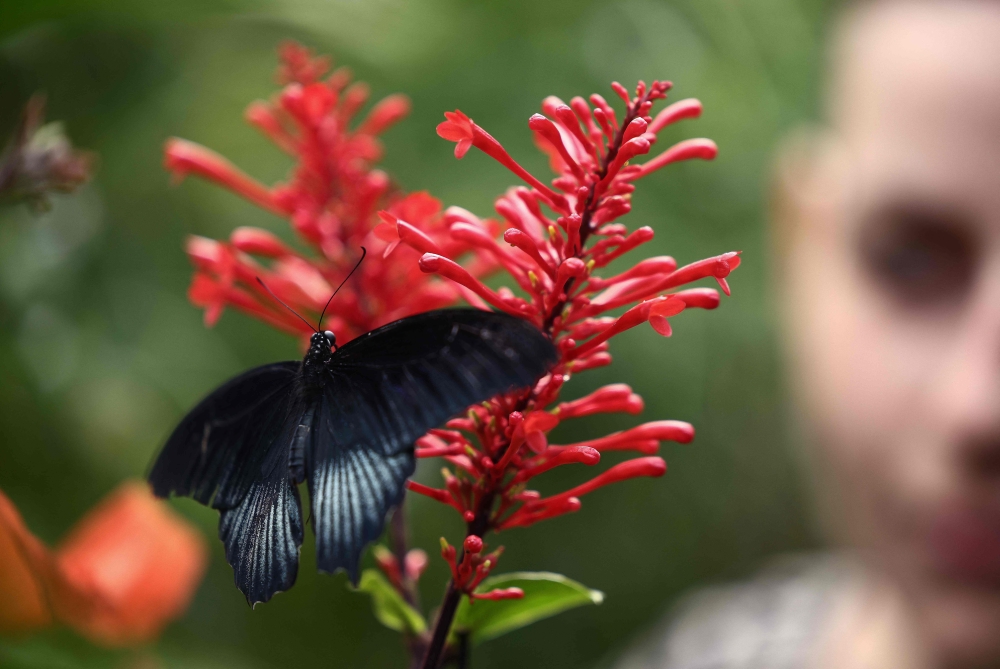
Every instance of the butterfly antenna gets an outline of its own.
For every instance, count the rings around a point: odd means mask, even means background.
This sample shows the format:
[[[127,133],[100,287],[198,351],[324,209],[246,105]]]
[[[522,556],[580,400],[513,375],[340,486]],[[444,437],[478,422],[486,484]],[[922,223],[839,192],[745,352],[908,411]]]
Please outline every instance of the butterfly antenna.
[[[318,331],[322,330],[322,322],[326,311],[335,296],[347,281],[360,266],[365,258],[367,253],[366,247],[361,247],[362,253],[361,257],[354,267],[337,288],[331,296],[323,309],[319,320]]]
[[[318,333],[319,331],[303,317],[281,300],[259,277],[256,277],[257,282],[280,304],[301,320],[312,330]]]

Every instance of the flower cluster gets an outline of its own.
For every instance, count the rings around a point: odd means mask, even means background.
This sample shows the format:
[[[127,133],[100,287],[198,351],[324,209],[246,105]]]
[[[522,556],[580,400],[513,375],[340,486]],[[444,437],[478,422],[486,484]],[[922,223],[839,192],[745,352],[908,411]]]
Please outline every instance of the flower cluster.
[[[714,278],[728,295],[727,275],[739,264],[739,253],[729,253],[678,268],[672,257],[651,257],[612,277],[600,278],[595,272],[654,237],[647,226],[630,232],[618,219],[630,211],[635,181],[668,164],[692,158],[712,159],[717,149],[709,139],[683,140],[641,165],[628,162],[650,152],[661,129],[679,120],[700,116],[701,106],[697,100],[680,100],[651,117],[653,102],[665,98],[671,84],[655,80],[650,86],[640,81],[632,96],[617,82],[612,87],[626,105],[622,120],[602,96],[576,97],[568,104],[551,96],[528,122],[537,143],[548,155],[557,177],[547,186],[518,164],[493,137],[460,111],[448,113],[437,134],[456,143],[455,154],[460,158],[473,146],[500,162],[528,185],[512,188],[495,202],[495,208],[503,222],[502,243],[483,231],[498,224],[481,220],[469,213],[445,215],[451,238],[489,253],[517,285],[523,298],[510,289],[491,290],[463,267],[444,246],[399,230],[401,239],[423,254],[418,261],[422,271],[443,276],[475,294],[478,302],[531,320],[554,339],[562,359],[534,388],[497,397],[423,437],[417,444],[417,457],[442,457],[455,468],[443,470],[445,489],[436,489],[411,481],[408,488],[454,507],[469,524],[469,535],[523,526],[579,509],[581,496],[602,486],[638,476],[661,476],[666,463],[654,454],[662,440],[689,442],[694,428],[680,421],[659,420],[592,440],[566,445],[549,444],[548,433],[564,420],[608,412],[641,413],[644,401],[625,384],[611,384],[575,401],[558,402],[560,391],[572,374],[611,363],[607,342],[615,335],[646,322],[663,337],[671,334],[669,318],[690,307],[713,309],[720,303],[717,291],[707,288],[677,289],[705,277]],[[555,467],[569,463],[597,464],[603,451],[632,450],[644,455],[619,464],[578,487],[544,499],[529,487],[531,479]],[[627,310],[618,317],[604,315],[625,306]]]
[[[249,201],[288,220],[302,242],[311,249],[303,254],[266,229],[237,227],[226,243],[193,235],[186,249],[196,269],[188,297],[205,311],[206,324],[213,325],[229,305],[285,331],[307,337],[313,330],[279,305],[257,281],[258,276],[286,304],[302,314],[317,317],[339,281],[356,262],[362,246],[390,249],[398,238],[395,227],[376,230],[382,220],[375,213],[404,220],[402,235],[417,235],[446,250],[451,257],[466,256],[468,272],[480,277],[497,267],[491,257],[474,246],[451,237],[439,201],[424,192],[402,193],[384,172],[373,166],[383,154],[378,136],[409,112],[408,99],[394,94],[375,104],[360,123],[353,121],[368,100],[369,90],[363,82],[352,83],[349,71],[341,67],[328,75],[329,59],[312,56],[306,48],[290,42],[280,49],[279,82],[285,85],[272,101],[251,103],[245,118],[297,162],[287,182],[265,187],[217,153],[187,140],[172,138],[165,145],[165,165],[179,179],[191,173],[221,185]],[[417,266],[418,253],[407,246],[399,249],[391,260],[384,254],[370,256],[330,305],[327,327],[343,342],[385,323],[420,312],[453,304],[466,290],[427,276]]]
[[[580,509],[580,497],[606,485],[637,477],[664,475],[667,464],[654,454],[663,440],[687,443],[695,436],[691,424],[661,419],[595,439],[567,445],[549,444],[548,433],[563,421],[599,413],[641,413],[644,401],[625,384],[611,384],[575,401],[559,402],[560,391],[572,374],[610,364],[609,339],[646,321],[660,335],[671,336],[670,318],[691,307],[714,309],[720,302],[716,289],[684,287],[700,279],[712,277],[728,295],[727,275],[740,264],[739,253],[732,252],[680,267],[670,256],[650,257],[611,277],[599,277],[597,271],[653,238],[653,230],[645,226],[631,232],[617,220],[630,211],[634,182],[671,163],[694,158],[713,159],[718,149],[709,139],[682,140],[642,164],[629,163],[651,151],[660,130],[680,120],[700,116],[701,104],[693,99],[678,101],[652,116],[653,103],[666,97],[670,82],[653,81],[651,86],[639,81],[633,95],[617,82],[611,86],[626,106],[620,122],[613,107],[600,95],[563,101],[549,96],[528,124],[557,177],[548,186],[517,163],[496,139],[460,111],[448,112],[437,130],[440,137],[455,142],[455,156],[461,158],[474,146],[507,168],[527,185],[512,188],[494,202],[502,223],[481,219],[463,210],[450,209],[444,216],[452,242],[467,244],[489,255],[513,280],[521,295],[507,286],[495,291],[484,284],[438,241],[415,233],[405,220],[396,220],[398,238],[421,254],[418,265],[425,272],[442,276],[473,294],[472,303],[483,308],[495,308],[530,320],[553,339],[561,356],[555,368],[532,388],[496,397],[417,440],[417,457],[442,457],[455,469],[443,468],[444,489],[410,481],[407,488],[455,508],[468,525],[463,557],[445,542],[443,552],[453,576],[422,666],[436,668],[444,651],[452,616],[462,595],[476,598],[475,588],[496,561],[479,557],[484,533],[526,526]],[[533,478],[555,467],[573,463],[596,465],[605,451],[634,451],[640,454],[571,489],[545,498],[529,487]],[[491,598],[517,597],[517,592],[491,592]],[[487,231],[498,226],[502,229],[502,243]],[[625,308],[620,317],[607,314]]]
[[[523,598],[524,592],[519,588],[497,588],[484,593],[476,593],[476,589],[495,567],[503,550],[503,546],[483,557],[482,552],[486,546],[480,536],[468,535],[463,542],[464,549],[461,561],[458,561],[456,548],[448,543],[446,539],[441,538],[442,556],[449,565],[455,589],[468,596],[472,602],[477,599],[489,600],[516,599]]]
[[[96,643],[106,646],[132,646],[155,638],[167,622],[185,611],[204,571],[207,556],[203,540],[195,529],[172,513],[163,502],[154,498],[146,485],[132,482],[123,484],[83,518],[55,552],[50,550],[28,530],[12,502],[0,491],[0,633],[26,633],[61,621]]]

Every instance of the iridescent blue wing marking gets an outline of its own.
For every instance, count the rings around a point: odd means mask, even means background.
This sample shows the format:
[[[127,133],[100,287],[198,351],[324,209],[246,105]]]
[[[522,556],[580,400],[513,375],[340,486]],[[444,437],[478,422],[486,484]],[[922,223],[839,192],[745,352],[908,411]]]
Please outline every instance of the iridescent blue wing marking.
[[[241,504],[234,508],[222,511],[219,526],[219,537],[224,542],[227,560],[233,568],[236,585],[244,594],[251,605],[267,601],[275,594],[289,589],[296,581],[300,547],[303,540],[303,526],[300,500],[297,487],[286,475],[253,484]]]

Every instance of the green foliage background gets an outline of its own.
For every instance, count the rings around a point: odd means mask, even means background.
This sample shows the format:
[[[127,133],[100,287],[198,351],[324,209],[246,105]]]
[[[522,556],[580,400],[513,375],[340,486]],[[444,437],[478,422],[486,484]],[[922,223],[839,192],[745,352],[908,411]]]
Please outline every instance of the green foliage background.
[[[628,225],[651,225],[658,235],[645,254],[671,253],[682,263],[740,248],[745,262],[731,280],[735,294],[716,312],[689,312],[674,320],[675,335],[666,341],[644,327],[614,340],[615,365],[577,377],[565,391],[574,398],[608,382],[628,382],[647,399],[642,419],[675,418],[693,422],[699,433],[691,446],[664,444],[670,471],[663,479],[634,481],[587,497],[578,514],[492,539],[508,546],[499,571],[557,571],[607,594],[603,606],[578,609],[483,645],[474,652],[475,667],[584,667],[606,664],[685,592],[700,584],[747,574],[772,554],[816,545],[785,424],[781,375],[768,282],[768,249],[765,217],[767,177],[774,144],[792,125],[814,116],[828,3],[821,0],[231,0],[6,2],[0,12],[0,132],[8,133],[28,95],[40,89],[49,95],[49,118],[64,120],[75,143],[100,153],[99,174],[78,196],[58,198],[52,211],[38,218],[22,208],[0,211],[0,483],[40,537],[54,544],[80,515],[123,478],[140,476],[173,423],[207,390],[250,365],[299,355],[296,342],[230,310],[212,331],[184,298],[191,271],[181,245],[189,232],[222,238],[237,225],[260,225],[289,237],[284,222],[213,186],[191,180],[174,189],[161,165],[162,141],[172,134],[205,143],[268,184],[285,176],[290,161],[241,120],[245,105],[274,91],[275,45],[293,37],[353,68],[378,97],[400,90],[413,98],[414,114],[387,134],[385,168],[408,190],[426,189],[443,200],[488,216],[493,198],[515,179],[477,151],[459,163],[433,131],[444,110],[463,109],[537,174],[547,173],[525,124],[544,96],[601,93],[611,99],[609,80],[673,79],[673,99],[699,97],[707,112],[661,135],[661,144],[688,136],[711,136],[722,149],[716,162],[675,165],[640,183]],[[307,537],[297,587],[252,612],[234,586],[215,532],[216,514],[185,500],[173,504],[210,537],[211,567],[190,611],[153,648],[132,654],[97,651],[64,630],[0,645],[3,667],[140,667],[153,654],[167,667],[401,667],[403,648],[371,615],[368,598],[347,591],[344,576],[318,576]],[[445,565],[435,556],[438,536],[461,537],[455,514],[422,498],[409,504],[414,543],[433,555],[422,589],[425,602],[438,601],[445,581]],[[601,417],[567,426],[556,440],[600,435],[638,422],[630,417]],[[564,488],[594,473],[580,468],[557,471],[540,481],[543,492]],[[427,462],[419,475],[432,480],[437,465]]]

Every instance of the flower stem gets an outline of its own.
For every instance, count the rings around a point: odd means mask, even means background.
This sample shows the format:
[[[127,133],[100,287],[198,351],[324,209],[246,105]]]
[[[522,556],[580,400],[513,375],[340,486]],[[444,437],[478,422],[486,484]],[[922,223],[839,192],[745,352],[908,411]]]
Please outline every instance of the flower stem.
[[[454,618],[463,593],[456,586],[453,579],[450,579],[435,624],[434,630],[421,669],[437,669],[440,663]],[[477,536],[482,537],[488,530],[496,492],[492,490],[483,495],[479,503],[476,515],[472,521],[468,523],[466,536]],[[463,555],[458,556],[457,561],[461,563],[464,553],[463,549]]]
[[[457,661],[458,665],[457,669],[469,669],[470,664],[469,653],[470,649],[469,638],[469,634],[466,632],[461,632],[458,636],[458,657]]]
[[[407,575],[405,566],[408,549],[408,535],[404,512],[404,501],[393,510],[389,525],[389,532],[390,544],[399,566],[402,584],[401,594],[410,605],[419,609],[419,594],[415,584]]]
[[[449,580],[446,592],[439,613],[432,638],[422,665],[422,669],[437,669],[439,665],[452,623],[462,596],[461,591],[457,589],[453,580]]]

